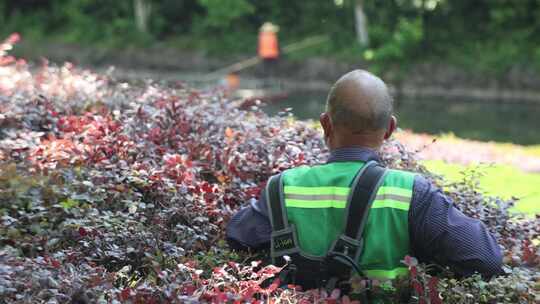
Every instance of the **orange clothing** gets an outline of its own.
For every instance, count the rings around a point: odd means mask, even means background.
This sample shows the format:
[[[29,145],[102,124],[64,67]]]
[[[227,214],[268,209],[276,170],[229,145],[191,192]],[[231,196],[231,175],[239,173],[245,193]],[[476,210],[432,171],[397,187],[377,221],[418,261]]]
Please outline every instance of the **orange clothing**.
[[[279,51],[277,35],[275,32],[265,31],[259,32],[258,47],[258,54],[260,58],[267,59],[276,59],[279,55]]]
[[[240,79],[238,75],[233,73],[230,73],[225,77],[227,89],[232,91],[237,89],[239,87],[240,83]]]

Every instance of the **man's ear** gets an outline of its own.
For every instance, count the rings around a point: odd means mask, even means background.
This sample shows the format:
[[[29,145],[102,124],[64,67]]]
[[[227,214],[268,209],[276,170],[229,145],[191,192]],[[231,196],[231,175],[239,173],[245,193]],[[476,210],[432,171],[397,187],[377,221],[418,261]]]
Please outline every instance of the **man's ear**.
[[[327,112],[325,112],[320,115],[320,123],[324,131],[324,137],[327,138],[332,132],[332,124],[330,116]]]
[[[385,140],[389,139],[397,127],[397,119],[393,114],[388,124],[387,130],[385,133],[384,138]]]

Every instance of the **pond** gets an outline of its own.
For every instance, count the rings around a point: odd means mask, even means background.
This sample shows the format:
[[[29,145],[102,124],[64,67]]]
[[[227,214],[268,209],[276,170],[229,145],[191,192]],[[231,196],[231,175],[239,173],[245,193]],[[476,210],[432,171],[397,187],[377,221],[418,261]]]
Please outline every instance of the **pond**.
[[[540,105],[529,104],[480,102],[471,100],[437,99],[419,99],[405,98],[398,101],[395,111],[401,128],[413,130],[414,132],[436,134],[453,132],[457,137],[486,141],[509,142],[524,145],[540,144]],[[286,100],[264,106],[266,112],[273,115],[287,108],[292,108],[291,112],[299,119],[313,119],[318,120],[319,114],[323,111],[327,92],[321,91],[300,91],[289,94]]]

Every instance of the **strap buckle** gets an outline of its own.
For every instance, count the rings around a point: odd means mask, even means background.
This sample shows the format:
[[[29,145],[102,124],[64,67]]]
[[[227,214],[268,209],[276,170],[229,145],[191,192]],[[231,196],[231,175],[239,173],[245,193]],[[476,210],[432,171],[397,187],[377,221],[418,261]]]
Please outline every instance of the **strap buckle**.
[[[336,254],[337,253],[345,255],[349,257],[355,261],[357,260],[362,250],[363,244],[363,237],[359,240],[354,239],[342,234],[339,238],[335,240],[328,253],[328,255]]]
[[[363,243],[363,237],[359,240],[354,239],[342,234],[338,239],[337,238],[328,252],[326,257],[326,261],[328,265],[328,272],[330,276],[347,277],[353,269],[361,275],[361,271],[355,262],[357,262],[362,251]]]

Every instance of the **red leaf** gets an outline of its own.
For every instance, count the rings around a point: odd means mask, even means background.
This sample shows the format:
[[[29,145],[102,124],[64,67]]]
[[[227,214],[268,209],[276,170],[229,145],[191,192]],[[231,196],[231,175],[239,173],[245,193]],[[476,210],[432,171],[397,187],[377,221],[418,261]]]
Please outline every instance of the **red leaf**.
[[[211,193],[212,191],[212,186],[208,183],[206,182],[201,185],[201,187],[202,191],[206,193]]]
[[[414,281],[412,284],[414,289],[418,295],[423,295],[424,291],[423,287],[422,286],[418,281]]]
[[[79,227],[78,231],[80,236],[83,237],[84,237],[88,234],[87,230],[83,227]]]
[[[161,129],[158,127],[154,127],[154,128],[150,130],[148,136],[149,136],[149,140],[153,141],[157,143],[159,143],[161,140],[162,135],[161,134]]]
[[[247,301],[251,299],[256,292],[256,289],[252,287],[250,287],[245,291],[243,292],[242,296],[242,300]]]
[[[416,279],[417,275],[417,268],[415,266],[411,266],[413,267],[410,267],[410,275],[411,279]]]
[[[527,263],[533,264],[533,263],[535,259],[535,254],[531,247],[532,247],[531,244],[530,240],[527,239],[523,241],[522,249],[523,261],[525,261]]]
[[[182,292],[183,294],[191,296],[195,291],[197,289],[193,284],[189,284],[182,287]]]
[[[214,300],[216,300],[212,302],[216,303],[225,303],[228,299],[227,294],[218,290],[215,290],[216,295],[214,296]]]
[[[418,260],[415,258],[408,255],[405,255],[403,263],[410,267],[418,265]]]
[[[431,277],[428,283],[429,291],[430,303],[435,304],[442,304],[442,301],[440,297],[439,298],[439,293],[437,289],[438,279],[437,277]]]
[[[0,57],[0,66],[2,66],[10,64],[16,61],[14,56],[4,56],[4,57]]]
[[[58,261],[54,259],[51,259],[51,265],[56,268],[60,268],[61,267],[61,263]]]
[[[19,33],[15,32],[16,33],[12,33],[4,42],[4,43],[13,45],[14,44],[18,43],[21,39],[21,37]]]
[[[273,292],[279,287],[280,283],[281,283],[279,278],[277,278],[277,279],[273,281],[273,282],[265,291],[269,293],[272,293]]]
[[[438,278],[436,277],[431,277],[428,283],[428,287],[433,290],[437,288],[438,280]]]
[[[131,295],[131,288],[124,288],[121,293],[120,292],[119,299],[122,301],[127,301]]]

